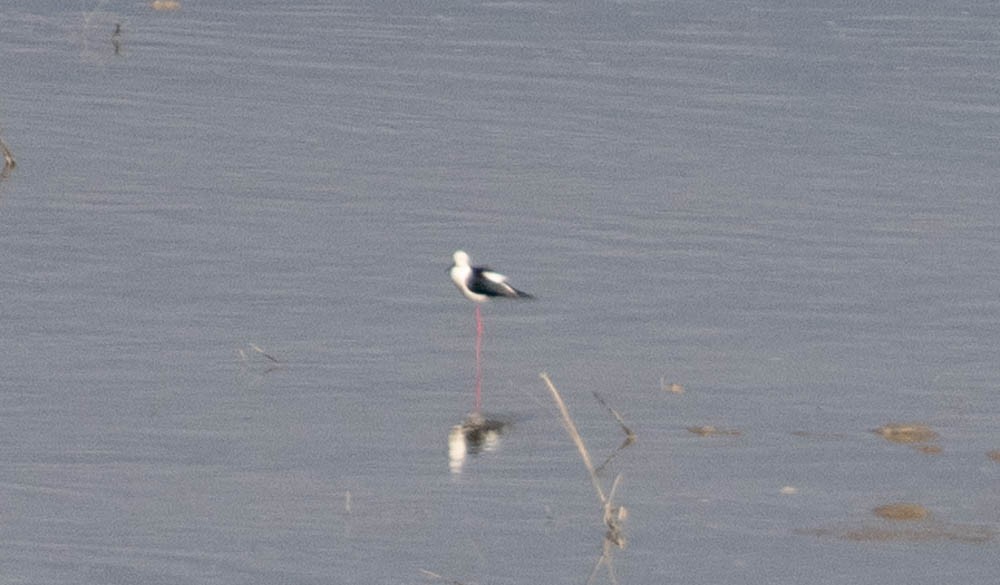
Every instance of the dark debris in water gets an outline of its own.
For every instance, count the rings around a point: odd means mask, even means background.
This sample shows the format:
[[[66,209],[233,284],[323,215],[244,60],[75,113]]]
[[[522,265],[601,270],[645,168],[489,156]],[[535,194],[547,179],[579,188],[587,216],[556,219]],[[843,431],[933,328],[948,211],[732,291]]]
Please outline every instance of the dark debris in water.
[[[469,447],[470,451],[477,452],[490,442],[495,440],[509,426],[510,422],[497,419],[486,418],[482,413],[476,412],[468,415],[461,425],[461,428]]]

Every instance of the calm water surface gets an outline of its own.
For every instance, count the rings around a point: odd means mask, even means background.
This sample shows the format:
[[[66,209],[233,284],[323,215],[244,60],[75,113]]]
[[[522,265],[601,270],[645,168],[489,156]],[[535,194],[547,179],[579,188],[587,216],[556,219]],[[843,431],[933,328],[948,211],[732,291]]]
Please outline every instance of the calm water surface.
[[[636,432],[639,442],[617,456],[604,479],[624,474],[616,498],[630,510],[615,568],[620,583],[995,583],[1000,522],[1000,467],[986,453],[1000,448],[1000,297],[1000,156],[1000,12],[993,3],[569,2],[183,2],[181,11],[153,11],[146,2],[23,2],[0,15],[0,134],[19,164],[0,185],[0,380],[0,580],[13,583],[433,583],[422,569],[465,583],[584,583],[600,553],[603,527],[595,494],[538,375],[547,370],[562,392],[596,459],[603,459],[624,437],[590,392],[599,391]],[[446,438],[472,406],[474,312],[444,273],[458,247],[504,272],[538,301],[485,306],[486,413],[513,423],[494,449],[469,457],[459,473],[449,472]],[[868,431],[890,422],[926,423],[938,434],[936,455],[884,440]],[[921,503],[932,519],[902,526],[874,518],[872,507],[897,500]],[[704,424],[739,434],[700,437],[685,429]],[[123,29],[117,56],[110,38],[117,22]],[[660,389],[672,381],[686,387],[681,396]],[[255,345],[282,362],[276,371]]]

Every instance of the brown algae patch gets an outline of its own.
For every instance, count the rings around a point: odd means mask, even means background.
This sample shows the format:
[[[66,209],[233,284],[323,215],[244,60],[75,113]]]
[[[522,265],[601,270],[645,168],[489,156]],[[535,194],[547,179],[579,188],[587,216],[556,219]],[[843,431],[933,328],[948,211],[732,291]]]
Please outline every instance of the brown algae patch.
[[[992,461],[1000,463],[1000,449],[996,450],[994,450],[987,453],[988,456]]]
[[[922,520],[929,517],[929,512],[924,506],[914,503],[893,503],[880,506],[873,509],[873,513],[878,517],[890,520]]]
[[[973,525],[945,523],[934,519],[927,508],[920,504],[907,502],[896,502],[875,507],[871,512],[881,520],[870,522],[862,522],[861,525],[820,528],[808,530],[796,530],[798,534],[822,537],[829,537],[858,542],[871,543],[900,541],[917,542],[951,541],[970,544],[980,544],[994,540],[994,532],[990,527]]]
[[[931,455],[937,455],[942,453],[943,449],[938,445],[930,444],[924,445],[914,445],[913,448],[917,451],[924,454]]]
[[[929,442],[938,438],[938,434],[925,425],[921,424],[905,424],[889,423],[872,431],[893,443],[904,444],[909,444]]]

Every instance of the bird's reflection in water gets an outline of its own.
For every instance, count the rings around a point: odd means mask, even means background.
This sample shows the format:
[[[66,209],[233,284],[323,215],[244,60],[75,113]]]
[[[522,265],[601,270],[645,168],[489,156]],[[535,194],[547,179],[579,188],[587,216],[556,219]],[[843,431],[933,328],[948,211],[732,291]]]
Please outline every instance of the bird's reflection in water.
[[[468,415],[462,424],[453,426],[449,432],[448,443],[449,467],[454,474],[460,472],[468,454],[476,454],[495,450],[499,443],[501,434],[509,423],[504,421],[487,418],[478,412]]]

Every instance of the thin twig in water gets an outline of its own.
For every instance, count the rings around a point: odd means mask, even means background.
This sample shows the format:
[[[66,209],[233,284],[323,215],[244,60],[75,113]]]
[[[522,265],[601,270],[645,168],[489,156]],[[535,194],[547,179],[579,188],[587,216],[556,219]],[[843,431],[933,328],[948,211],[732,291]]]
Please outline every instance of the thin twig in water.
[[[603,398],[594,390],[593,394],[596,400],[609,411],[619,424],[626,435],[629,444],[630,444],[636,441],[635,435],[631,429],[626,425],[624,419],[616,410],[609,406]]]
[[[267,365],[263,371],[264,375],[280,369],[284,368],[284,364],[280,360],[264,351],[262,348],[252,343],[248,343],[249,347],[253,352],[261,355],[268,360],[271,364]],[[250,354],[241,348],[237,348],[237,353],[240,361],[245,368],[250,366]]]
[[[593,394],[596,400],[609,411],[619,424],[626,436],[622,444],[606,458],[604,462],[595,469],[595,473],[600,473],[611,461],[619,452],[636,442],[636,436],[632,430],[626,425],[624,419],[616,410],[609,406],[601,396],[595,390]]]
[[[465,583],[457,580],[452,579],[424,569],[418,569],[421,573],[428,577],[436,580],[441,581],[450,585],[466,585]],[[470,582],[474,584],[476,582]]]
[[[607,457],[600,465],[595,468],[595,473],[601,474],[610,462],[616,457],[619,452],[629,444],[626,439],[626,442],[621,445],[614,451],[610,454]]]
[[[116,23],[115,28],[112,34],[111,40],[114,50],[114,55],[120,55],[121,51],[121,38],[122,28],[121,23]]]
[[[266,353],[263,349],[256,345],[251,343],[250,346],[253,350],[259,353],[264,357],[273,362],[278,363],[282,363],[278,359]]]

